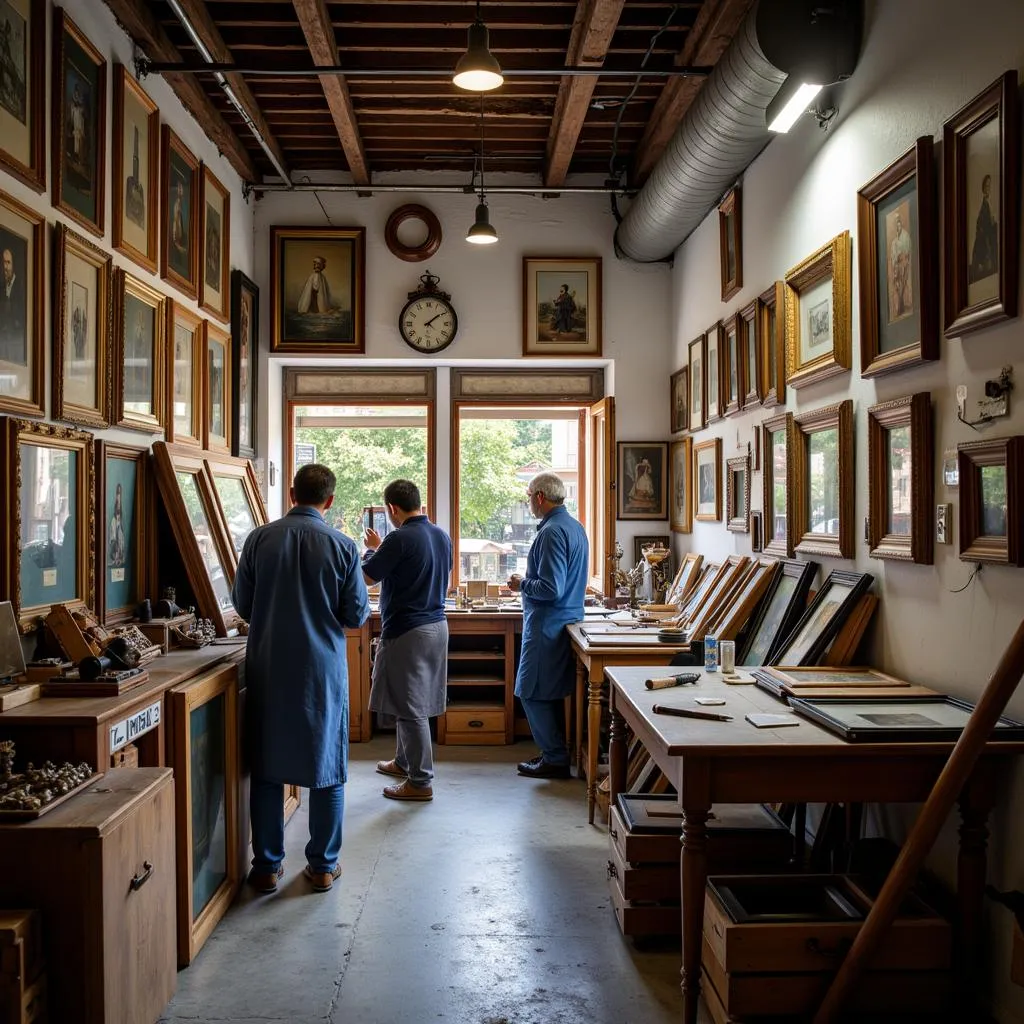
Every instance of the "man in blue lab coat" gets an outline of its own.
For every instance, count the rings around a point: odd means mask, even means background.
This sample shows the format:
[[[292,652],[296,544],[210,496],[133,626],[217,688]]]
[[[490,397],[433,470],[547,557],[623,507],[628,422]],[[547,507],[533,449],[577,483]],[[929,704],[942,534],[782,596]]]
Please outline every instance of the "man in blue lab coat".
[[[525,578],[513,573],[507,585],[522,594],[523,630],[521,654],[514,693],[520,698],[535,741],[542,751],[538,757],[517,765],[519,774],[536,778],[569,778],[569,756],[564,731],[564,698],[573,691],[575,676],[573,657],[565,626],[583,619],[590,550],[584,528],[564,507],[565,485],[555,473],[543,472],[534,476],[527,487],[531,514],[542,519],[528,555]]]
[[[244,543],[232,592],[233,605],[249,625],[246,659],[246,723],[252,774],[250,798],[253,856],[249,882],[259,892],[274,892],[284,869],[284,785],[309,787],[309,839],[305,872],[315,891],[327,891],[338,876],[347,770],[349,705],[346,628],[359,628],[369,617],[369,603],[355,542],[326,524],[322,515],[333,504],[335,476],[326,466],[313,464],[299,468],[291,490],[292,508],[285,517],[254,530]]]

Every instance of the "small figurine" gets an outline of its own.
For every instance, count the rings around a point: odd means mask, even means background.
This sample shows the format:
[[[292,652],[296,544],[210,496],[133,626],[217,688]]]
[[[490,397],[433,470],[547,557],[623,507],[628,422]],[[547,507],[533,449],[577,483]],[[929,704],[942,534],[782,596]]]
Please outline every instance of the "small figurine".
[[[94,774],[92,767],[84,762],[74,766],[68,762],[58,766],[48,760],[38,769],[30,762],[23,773],[13,773],[15,746],[12,741],[0,742],[0,811],[36,811],[87,782]]]

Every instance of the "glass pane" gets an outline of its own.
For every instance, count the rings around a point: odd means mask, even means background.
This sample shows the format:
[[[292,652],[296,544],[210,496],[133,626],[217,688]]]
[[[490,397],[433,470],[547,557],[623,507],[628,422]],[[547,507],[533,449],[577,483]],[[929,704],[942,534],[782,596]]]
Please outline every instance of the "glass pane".
[[[888,534],[900,536],[911,536],[911,429],[909,425],[888,430],[888,453],[889,485],[887,496],[888,506]]]
[[[245,541],[256,525],[252,509],[242,480],[237,477],[214,474],[214,483],[221,502],[235,551],[240,554]]]
[[[223,611],[232,609],[228,584],[217,551],[210,523],[203,505],[195,475],[187,472],[177,471],[176,477],[202,560],[209,576],[218,605]]]
[[[810,532],[831,536],[838,536],[839,527],[838,454],[838,428],[831,428],[813,433],[808,437],[809,491],[809,507],[808,511]]]
[[[204,704],[194,708],[189,716],[191,817],[192,825],[192,914],[195,921],[227,877],[226,766],[226,696],[221,693]]]
[[[85,596],[78,593],[77,566],[77,453],[22,442],[19,447],[21,461],[20,608],[26,608],[72,600]]]
[[[1007,537],[1007,478],[1005,465],[982,466],[980,472],[981,478],[982,534],[986,536]]]
[[[173,406],[174,429],[176,433],[193,436],[192,384],[193,372],[193,334],[185,327],[175,324],[174,331],[173,390],[172,400]]]
[[[787,503],[787,464],[786,431],[782,429],[771,433],[770,454],[771,459],[772,505],[770,521],[767,525],[769,532],[765,539],[783,539],[786,535]]]

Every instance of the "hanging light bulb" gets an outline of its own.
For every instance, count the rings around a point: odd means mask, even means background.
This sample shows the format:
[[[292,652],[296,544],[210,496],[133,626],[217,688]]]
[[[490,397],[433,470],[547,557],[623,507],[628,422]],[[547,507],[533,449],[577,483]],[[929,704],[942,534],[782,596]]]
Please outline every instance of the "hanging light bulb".
[[[482,92],[494,89],[502,85],[504,81],[500,65],[489,50],[489,30],[480,18],[480,0],[477,0],[475,22],[469,26],[467,50],[457,63],[452,80],[455,85],[468,91]]]
[[[489,211],[486,201],[484,182],[484,120],[483,97],[481,94],[480,104],[480,184],[479,201],[477,205],[474,223],[469,229],[466,236],[466,241],[475,244],[482,245],[493,244],[498,241],[498,235],[495,228],[490,224]]]

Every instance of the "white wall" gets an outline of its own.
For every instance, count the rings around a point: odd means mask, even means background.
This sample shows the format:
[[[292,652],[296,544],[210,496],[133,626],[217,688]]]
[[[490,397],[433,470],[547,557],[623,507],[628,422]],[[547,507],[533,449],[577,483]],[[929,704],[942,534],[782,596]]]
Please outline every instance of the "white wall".
[[[743,176],[743,292],[726,304],[719,303],[718,216],[713,212],[677,251],[672,283],[673,370],[685,364],[687,343],[717,319],[729,316],[844,228],[851,230],[853,240],[853,371],[814,387],[787,391],[787,409],[798,413],[852,397],[856,424],[856,557],[851,561],[821,559],[823,575],[838,567],[872,572],[880,599],[868,656],[873,664],[945,692],[976,700],[1024,612],[1024,570],[988,566],[962,594],[950,593],[965,584],[973,567],[958,559],[957,490],[942,485],[941,452],[973,438],[1024,433],[1021,318],[953,340],[941,339],[941,361],[869,381],[860,377],[856,218],[856,190],[909,149],[920,134],[941,139],[942,122],[1009,68],[1024,72],[1024,4],[1016,0],[977,0],[967,5],[954,0],[894,0],[869,5],[864,51],[854,76],[839,97],[839,116],[825,135],[808,116],[768,147]],[[953,503],[954,534],[952,546],[936,545],[933,567],[870,559],[862,537],[867,508],[867,409],[871,404],[920,391],[931,391],[936,429],[935,501]],[[1002,888],[1024,888],[1024,860],[1009,853],[1023,841],[1024,769],[1018,760],[996,811],[990,860],[991,880]],[[974,410],[984,382],[1007,364],[1016,364],[1017,384],[1009,417],[979,435],[956,420],[955,384],[968,384],[968,411]],[[1010,915],[1000,909],[991,914],[992,978],[1001,1020],[1024,1020],[1024,990],[1009,983]],[[693,535],[677,540],[678,547],[718,558],[732,552],[750,553],[749,536],[728,533],[723,524],[695,523]],[[755,410],[707,427],[696,438],[723,437],[723,457],[735,455],[737,430],[744,447],[759,423],[777,410]],[[931,866],[951,882],[955,875],[955,834],[951,824],[934,854]],[[1010,714],[1024,719],[1024,692],[1021,688],[1009,707]],[[751,507],[762,508],[761,473],[755,474]],[[904,825],[890,816],[897,839]]]
[[[667,265],[641,265],[616,259],[611,245],[615,224],[607,196],[569,194],[557,199],[497,194],[488,197],[492,222],[500,235],[497,245],[482,247],[465,243],[464,236],[474,217],[476,199],[472,195],[381,193],[365,199],[350,193],[319,193],[324,210],[312,193],[268,193],[257,203],[256,279],[263,289],[261,381],[267,381],[262,449],[276,466],[276,483],[269,495],[271,514],[276,514],[288,489],[280,470],[284,466],[281,386],[283,366],[328,362],[334,365],[431,365],[438,368],[437,423],[438,523],[450,528],[448,486],[450,453],[449,368],[457,365],[582,366],[584,361],[522,360],[522,260],[524,256],[602,257],[603,358],[587,364],[606,366],[606,389],[615,395],[619,438],[627,440],[665,440],[668,432],[669,310],[670,273]],[[271,225],[328,225],[325,209],[332,225],[366,227],[366,355],[331,361],[269,356],[269,229]],[[459,318],[459,332],[452,345],[437,357],[417,356],[401,339],[396,326],[401,308],[427,268],[440,278],[440,288],[450,293]],[[398,206],[412,201],[427,206],[439,217],[444,239],[436,255],[423,263],[407,263],[392,255],[383,242],[386,220]],[[634,534],[668,533],[667,521],[619,523],[619,540],[630,553]]]

